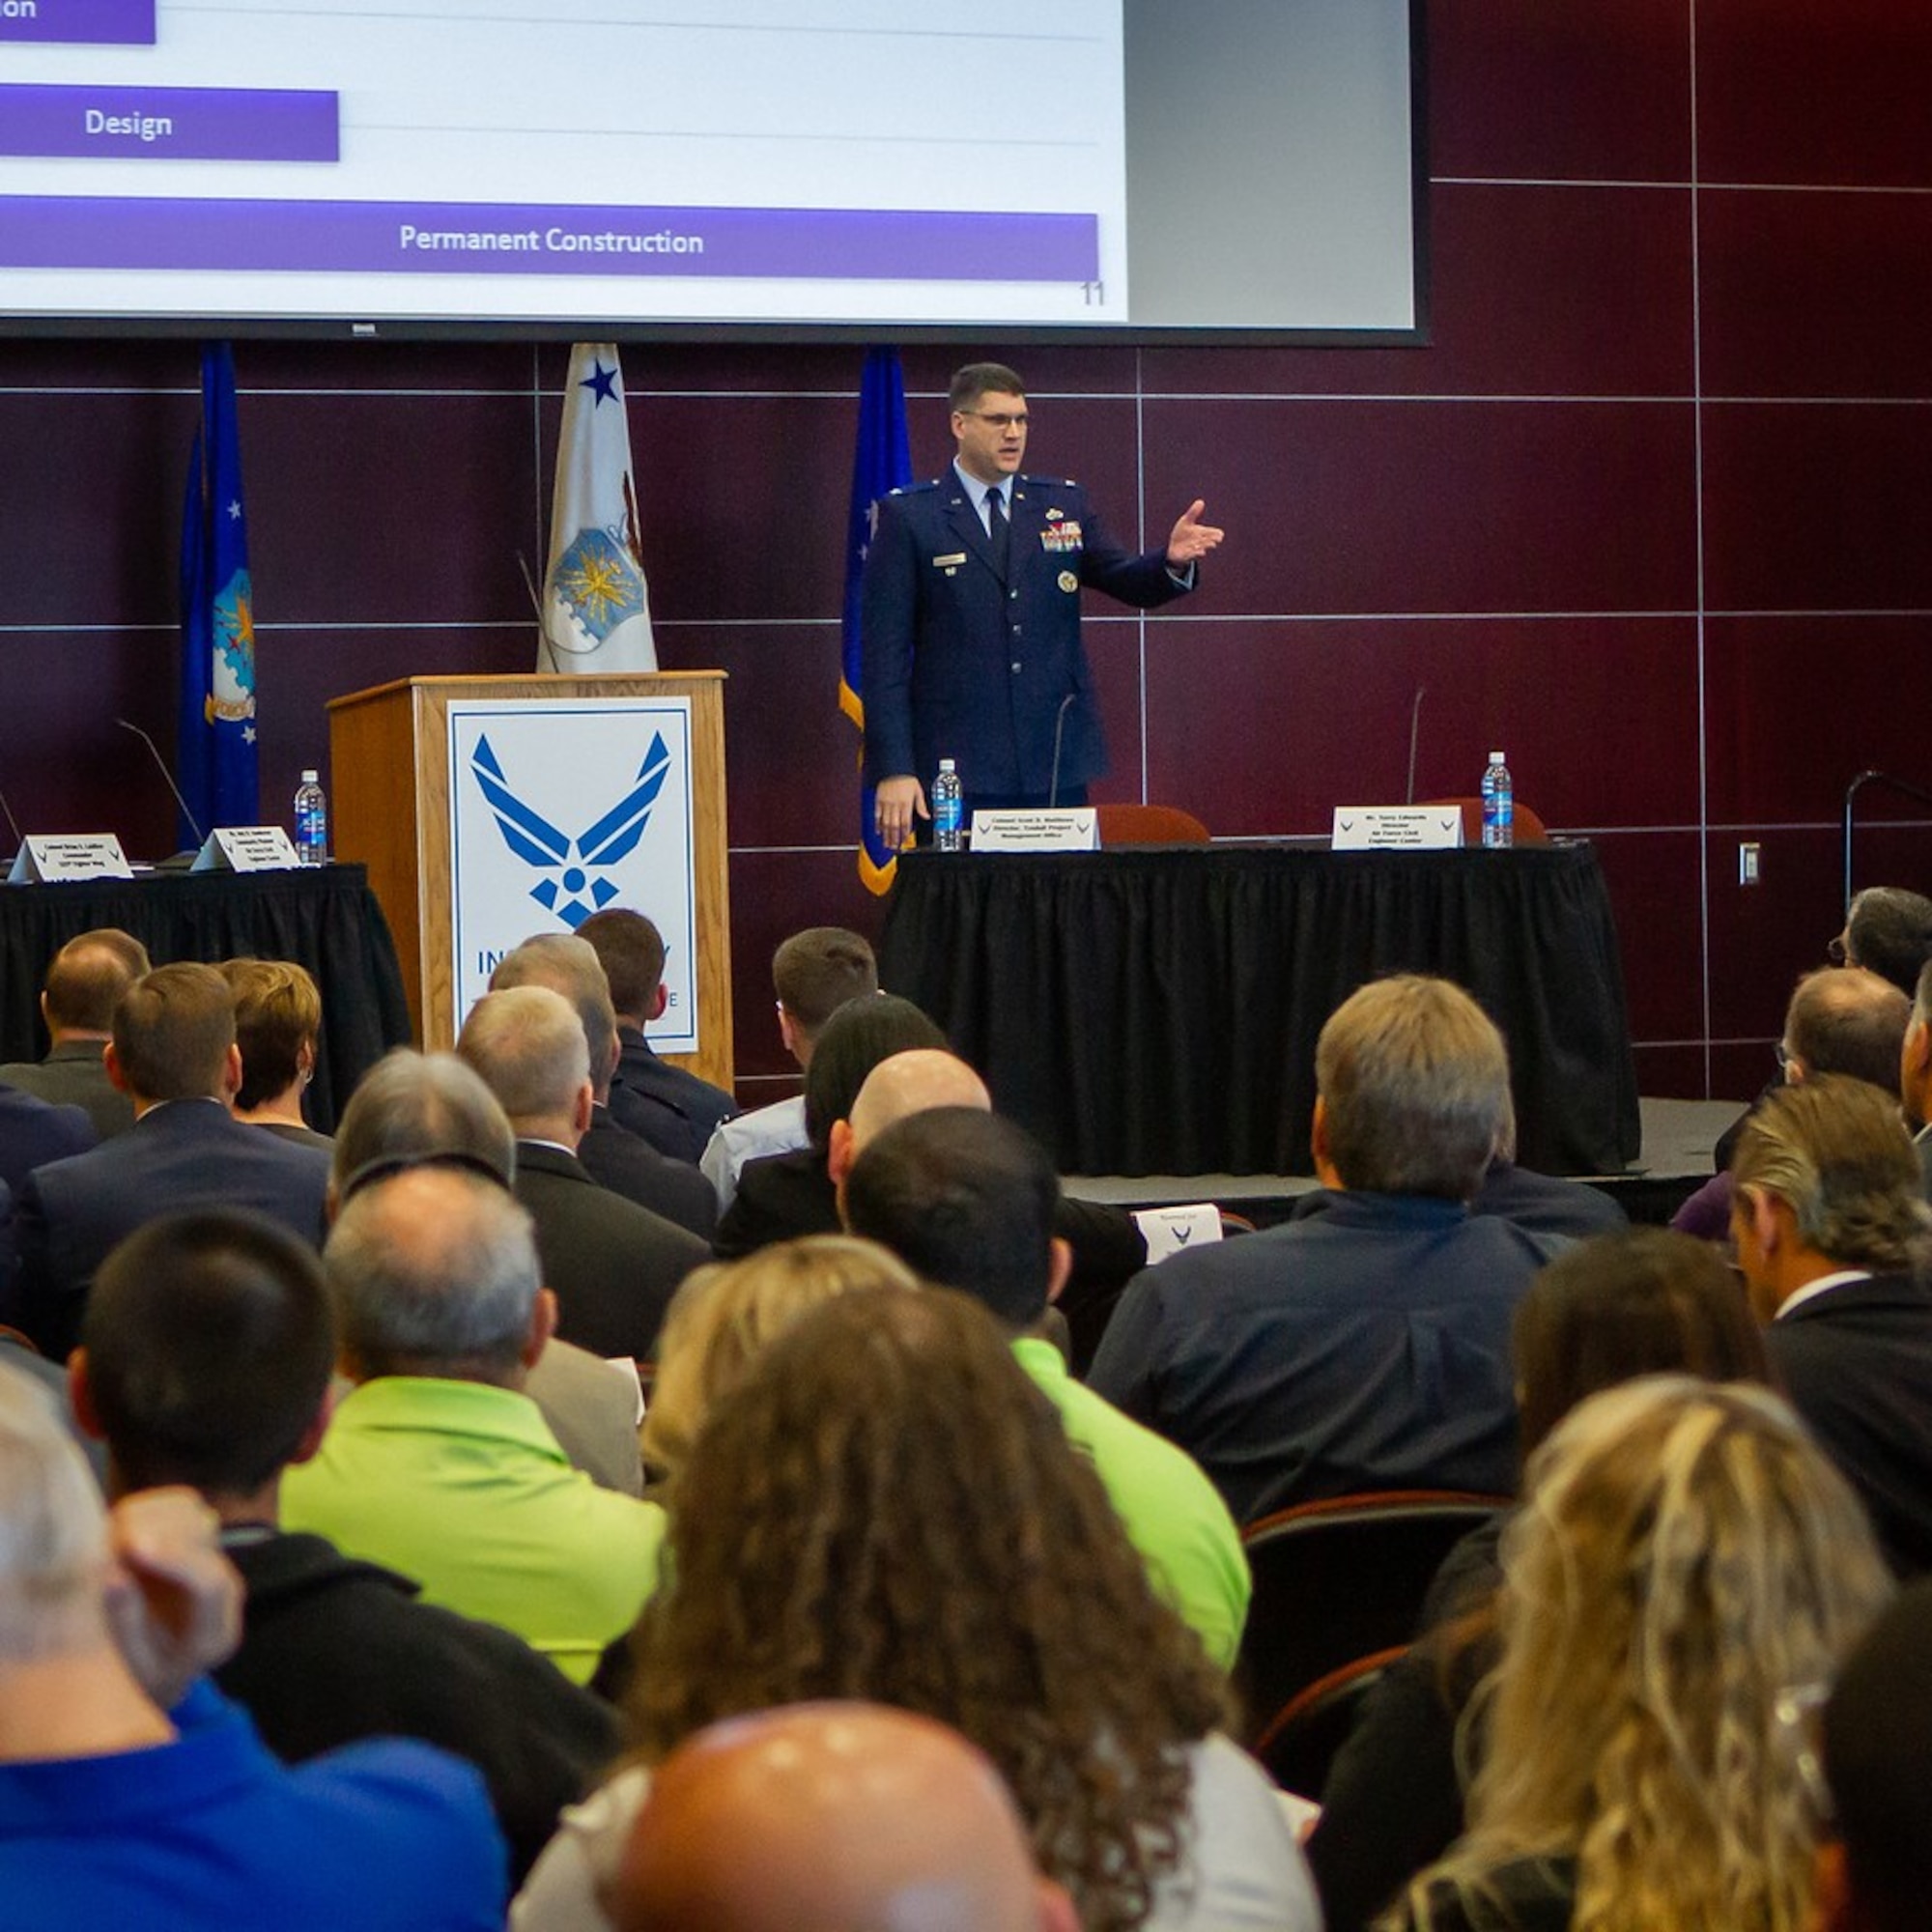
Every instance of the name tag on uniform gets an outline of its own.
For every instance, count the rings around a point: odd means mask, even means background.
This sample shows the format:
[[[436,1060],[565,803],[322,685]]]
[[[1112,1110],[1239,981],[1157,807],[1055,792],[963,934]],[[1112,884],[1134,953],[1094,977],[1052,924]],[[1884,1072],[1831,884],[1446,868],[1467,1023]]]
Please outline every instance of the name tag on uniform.
[[[935,555],[932,559],[933,567],[950,569],[964,564],[967,560],[967,554],[962,552],[942,555]]]

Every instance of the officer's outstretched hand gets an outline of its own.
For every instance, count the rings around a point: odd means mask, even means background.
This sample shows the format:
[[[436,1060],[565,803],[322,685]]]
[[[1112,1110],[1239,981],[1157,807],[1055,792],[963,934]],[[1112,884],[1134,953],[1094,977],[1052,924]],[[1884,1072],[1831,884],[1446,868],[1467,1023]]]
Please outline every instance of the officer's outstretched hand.
[[[1166,552],[1166,560],[1173,569],[1184,570],[1221,543],[1225,534],[1221,528],[1206,525],[1199,521],[1205,508],[1205,499],[1196,499],[1174,526]]]

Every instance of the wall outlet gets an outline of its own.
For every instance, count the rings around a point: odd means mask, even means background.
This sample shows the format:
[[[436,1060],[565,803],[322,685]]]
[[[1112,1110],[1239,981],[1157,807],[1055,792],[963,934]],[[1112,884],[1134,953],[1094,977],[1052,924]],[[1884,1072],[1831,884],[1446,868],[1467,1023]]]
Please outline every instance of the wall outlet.
[[[1761,847],[1758,841],[1741,841],[1738,848],[1738,882],[1741,887],[1756,887],[1761,881]]]

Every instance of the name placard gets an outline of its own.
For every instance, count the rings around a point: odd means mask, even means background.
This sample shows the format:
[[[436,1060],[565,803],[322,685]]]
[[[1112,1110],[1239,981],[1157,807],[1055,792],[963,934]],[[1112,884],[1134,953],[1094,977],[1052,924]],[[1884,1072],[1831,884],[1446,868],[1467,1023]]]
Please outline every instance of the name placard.
[[[972,817],[971,843],[973,851],[1090,851],[1098,849],[1097,813],[1091,808],[976,810]]]
[[[1224,1237],[1218,1210],[1210,1202],[1146,1208],[1134,1211],[1133,1217],[1147,1243],[1148,1264],[1151,1265],[1186,1249],[1219,1241]]]
[[[1334,810],[1331,844],[1335,851],[1388,849],[1408,850],[1460,848],[1463,843],[1463,815],[1459,806],[1394,807],[1338,807]]]
[[[132,870],[116,835],[27,836],[7,877],[10,884],[94,880],[101,878],[132,879]]]
[[[218,828],[209,835],[189,869],[195,872],[231,870],[239,873],[297,868],[301,862],[285,829],[275,824],[244,827]]]

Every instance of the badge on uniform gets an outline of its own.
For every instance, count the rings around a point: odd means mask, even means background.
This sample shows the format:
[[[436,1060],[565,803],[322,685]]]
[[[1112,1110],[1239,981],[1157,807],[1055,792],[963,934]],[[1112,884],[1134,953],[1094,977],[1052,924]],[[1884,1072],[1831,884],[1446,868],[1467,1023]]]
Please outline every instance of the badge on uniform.
[[[1069,570],[1063,570],[1058,576],[1058,585],[1063,592],[1072,593],[1079,588],[1079,581],[1076,574]]]
[[[1049,554],[1072,552],[1082,549],[1082,533],[1080,525],[1073,521],[1063,521],[1051,524],[1039,533],[1043,550]]]

